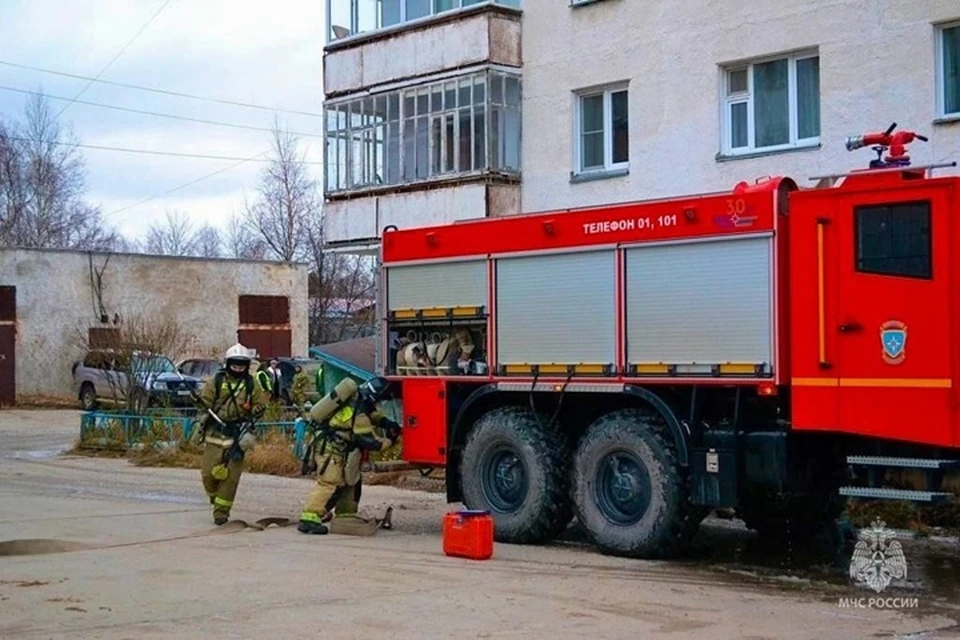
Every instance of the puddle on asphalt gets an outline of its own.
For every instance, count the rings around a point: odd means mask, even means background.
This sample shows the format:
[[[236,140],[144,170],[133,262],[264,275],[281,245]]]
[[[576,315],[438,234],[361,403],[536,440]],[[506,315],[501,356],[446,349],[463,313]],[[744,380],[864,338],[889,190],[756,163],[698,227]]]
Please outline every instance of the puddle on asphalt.
[[[919,564],[913,563],[918,567],[922,581],[929,590],[937,595],[942,596],[953,602],[960,602],[960,547],[952,554],[944,550],[936,549],[926,549],[920,559]]]
[[[21,539],[0,542],[0,557],[13,556],[21,556],[60,553],[82,550],[93,549],[93,546],[81,543],[51,539]]]
[[[164,538],[112,544],[103,544],[97,545],[54,539],[20,539],[0,541],[0,557],[37,555],[61,553],[84,550],[93,550],[108,549],[183,540],[182,536],[171,538]],[[249,523],[243,520],[232,520],[225,525],[196,533],[186,537],[201,537],[211,535],[219,535],[235,533],[247,530],[258,531],[265,531],[271,528],[283,528],[295,525],[296,521],[283,517],[267,517]]]
[[[802,583],[813,581],[844,587],[855,587],[848,575],[854,541],[849,542],[845,548],[836,547],[825,537],[797,547],[792,547],[762,539],[756,533],[745,528],[739,521],[711,519],[703,523],[686,556],[669,561],[684,566],[705,568],[775,579],[785,583]],[[907,562],[907,578],[895,582],[901,589],[918,593],[928,593],[951,602],[960,602],[960,544],[953,538],[937,542],[921,539],[911,539],[904,533],[897,535],[903,546]],[[589,541],[584,531],[575,523],[560,538],[566,542],[589,549]]]
[[[69,447],[64,448],[60,448],[44,450],[18,451],[14,452],[13,459],[44,460],[50,460],[58,457],[69,449]]]

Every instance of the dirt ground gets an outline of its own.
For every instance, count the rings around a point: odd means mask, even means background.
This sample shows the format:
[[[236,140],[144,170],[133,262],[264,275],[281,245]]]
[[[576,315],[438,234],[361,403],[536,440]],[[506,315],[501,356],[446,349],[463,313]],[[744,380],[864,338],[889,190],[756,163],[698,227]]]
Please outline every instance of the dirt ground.
[[[478,562],[447,557],[442,554],[440,528],[443,514],[460,506],[446,504],[442,494],[378,486],[364,487],[361,510],[372,516],[392,504],[394,529],[372,537],[304,536],[291,527],[256,530],[238,522],[216,529],[196,470],[137,468],[125,461],[62,456],[78,436],[79,415],[74,411],[0,411],[0,637],[8,638],[221,638],[302,637],[365,638],[381,635],[393,638],[506,637],[531,638],[771,638],[960,637],[957,541],[906,543],[910,572],[906,587],[886,590],[882,596],[918,598],[918,609],[841,608],[837,599],[873,595],[845,581],[842,569],[796,564],[789,554],[765,555],[738,521],[707,520],[690,559],[666,562],[638,561],[603,556],[591,549],[573,527],[563,541],[540,547],[497,544],[492,560]],[[295,518],[312,486],[310,480],[249,474],[243,477],[233,517],[250,523],[268,516]]]

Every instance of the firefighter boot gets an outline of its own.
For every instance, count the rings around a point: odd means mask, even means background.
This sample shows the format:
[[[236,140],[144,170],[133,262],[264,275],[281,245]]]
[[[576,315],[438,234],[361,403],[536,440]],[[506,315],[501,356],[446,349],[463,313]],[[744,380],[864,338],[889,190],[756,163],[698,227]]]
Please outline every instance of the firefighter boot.
[[[317,513],[305,511],[301,514],[298,526],[298,531],[302,533],[309,534],[323,535],[328,533],[328,528],[321,522],[321,518]]]

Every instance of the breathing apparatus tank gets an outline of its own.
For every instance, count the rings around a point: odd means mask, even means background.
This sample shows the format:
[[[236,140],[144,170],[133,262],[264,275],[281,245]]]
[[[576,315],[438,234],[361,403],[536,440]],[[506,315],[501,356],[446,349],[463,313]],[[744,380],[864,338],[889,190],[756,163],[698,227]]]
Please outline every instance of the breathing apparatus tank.
[[[332,416],[356,393],[358,388],[356,382],[352,379],[348,377],[343,379],[331,392],[322,398],[310,409],[309,416],[312,420],[318,423],[322,423]]]

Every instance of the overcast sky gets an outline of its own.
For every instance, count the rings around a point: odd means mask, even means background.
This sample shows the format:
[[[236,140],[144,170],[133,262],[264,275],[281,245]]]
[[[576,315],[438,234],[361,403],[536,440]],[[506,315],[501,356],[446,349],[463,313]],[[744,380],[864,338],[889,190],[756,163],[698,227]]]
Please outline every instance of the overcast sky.
[[[100,78],[104,80],[316,114],[322,111],[323,0],[172,0]],[[88,82],[2,64],[12,63],[94,78],[168,0],[0,0],[0,86],[30,91],[42,90],[49,96],[73,98]],[[219,225],[242,206],[244,193],[252,194],[262,162],[246,162],[194,185],[121,212],[117,211],[232,165],[237,161],[155,156],[86,149],[88,200],[102,207],[109,221],[127,235],[142,237],[151,222],[162,219],[166,209],[183,209],[197,225],[208,221]],[[269,133],[134,114],[75,103],[61,116],[82,144],[249,158],[269,147]],[[270,129],[274,112],[156,94],[93,82],[79,100],[194,118]],[[313,135],[302,139],[312,161],[322,161],[321,117],[280,112],[281,123],[293,131]],[[0,88],[0,118],[19,117],[28,96]],[[67,101],[49,100],[55,114]],[[310,167],[315,179],[322,179],[321,165]]]

